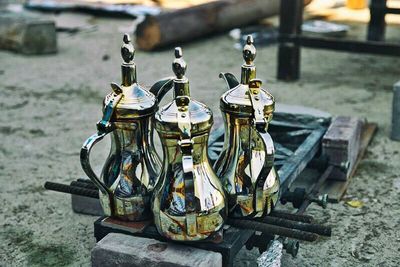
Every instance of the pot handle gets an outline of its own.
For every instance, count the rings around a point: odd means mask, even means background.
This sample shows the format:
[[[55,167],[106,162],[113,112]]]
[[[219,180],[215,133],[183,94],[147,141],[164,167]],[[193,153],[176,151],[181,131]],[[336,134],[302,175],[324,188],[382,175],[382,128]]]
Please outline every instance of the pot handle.
[[[114,113],[114,109],[121,99],[123,95],[122,90],[120,86],[112,82],[111,86],[114,91],[106,96],[104,101],[103,116],[101,120],[97,124],[98,132],[89,137],[82,146],[80,154],[80,159],[81,165],[83,169],[86,174],[93,182],[99,189],[103,194],[110,196],[110,193],[108,188],[95,173],[92,168],[90,162],[90,153],[93,146],[103,139],[106,135],[114,130],[114,125],[110,121]]]
[[[163,79],[162,79],[153,84],[151,88],[150,87],[150,92],[154,94],[156,96],[158,103],[161,102],[162,99],[169,91],[173,86],[174,82],[173,83],[174,77],[168,77]]]
[[[270,172],[273,170],[274,156],[275,151],[273,142],[271,137],[267,131],[268,125],[270,118],[266,118],[264,112],[264,106],[260,103],[259,98],[260,89],[262,82],[257,79],[252,79],[249,83],[249,95],[253,108],[254,112],[253,125],[254,129],[261,140],[263,144],[263,149],[265,152],[265,158],[259,174],[256,180],[255,186],[256,194],[253,204],[256,211],[260,212],[265,210],[265,205],[264,192],[264,185],[269,176]],[[250,156],[253,157],[253,152]]]
[[[275,151],[273,142],[271,137],[268,132],[261,132],[256,130],[257,134],[262,141],[264,147],[265,155],[263,165],[259,174],[255,182],[255,192],[256,192],[253,204],[256,212],[260,212],[265,211],[264,186],[267,181],[269,177],[270,172],[273,171],[274,165],[274,155]],[[250,156],[253,157],[253,152]]]
[[[186,96],[180,96],[175,99],[178,107],[178,126],[180,130],[180,139],[178,142],[182,156],[182,164],[185,194],[186,223],[186,230],[187,234],[192,235],[196,235],[197,231],[197,224],[195,212],[196,207],[195,200],[194,178],[193,147],[193,142],[191,134],[191,120],[190,116],[189,109],[190,98]]]
[[[235,88],[236,87],[240,84],[234,75],[230,73],[220,73],[219,76],[219,78],[223,78],[224,79],[226,83],[228,88],[231,89]]]
[[[100,179],[94,172],[90,163],[90,154],[92,147],[104,138],[104,136],[108,134],[108,132],[104,132],[102,133],[96,133],[89,137],[84,143],[81,149],[80,156],[80,160],[82,168],[86,174],[93,182],[99,189],[103,194],[108,195],[109,195],[109,190],[108,188]]]

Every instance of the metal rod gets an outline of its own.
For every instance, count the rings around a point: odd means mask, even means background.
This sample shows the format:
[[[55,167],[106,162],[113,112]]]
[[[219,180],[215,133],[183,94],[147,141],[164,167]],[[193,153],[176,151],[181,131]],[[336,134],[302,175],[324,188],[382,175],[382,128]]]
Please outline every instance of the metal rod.
[[[230,225],[240,228],[249,229],[262,232],[268,234],[283,236],[305,241],[310,241],[310,242],[314,241],[318,239],[318,235],[314,233],[311,233],[295,229],[291,229],[283,227],[268,224],[260,222],[253,221],[228,218],[227,223]]]
[[[76,181],[82,183],[91,184],[95,185],[94,184],[91,180],[82,178],[78,178]]]
[[[400,56],[400,45],[393,43],[382,42],[376,41],[368,41],[346,40],[339,39],[331,37],[320,37],[302,36],[280,35],[280,42],[291,42],[304,47],[335,50],[338,51],[344,51],[360,53],[364,53],[396,56]]]
[[[334,167],[335,166],[330,165],[321,176],[315,185],[310,188],[311,191],[310,191],[309,195],[313,195],[317,194],[322,185],[323,185],[332,172]],[[299,214],[303,213],[311,203],[312,202],[308,199],[306,199],[300,207],[297,212]]]
[[[371,0],[370,3],[369,7],[370,13],[370,20],[368,26],[367,36],[367,40],[372,41],[382,41],[384,40],[386,25],[385,19],[386,13],[386,9],[387,5],[386,4],[387,0]]]
[[[77,181],[72,181],[74,182],[71,182],[70,186],[77,187],[79,187],[89,189],[98,190],[98,189],[93,183],[89,183]]]
[[[46,189],[55,191],[60,192],[78,195],[88,197],[95,198],[99,198],[99,194],[97,190],[88,189],[84,188],[76,187],[68,185],[57,183],[50,182],[46,182],[44,186],[45,188]]]
[[[311,223],[315,220],[314,219],[313,217],[309,215],[299,214],[294,214],[280,211],[274,210],[268,216],[276,217],[294,221],[297,221],[307,223]]]
[[[300,54],[300,45],[295,43],[287,42],[280,42],[278,50],[278,59],[277,78],[280,80],[287,80],[287,81],[299,79],[300,75],[300,63],[301,59]],[[304,0],[281,0],[280,7],[280,12],[279,35],[300,35],[303,18]]]
[[[293,221],[281,218],[271,217],[267,216],[262,219],[261,220],[266,223],[273,225],[300,230],[303,231],[325,236],[331,236],[331,227],[318,224],[315,224],[300,222]]]

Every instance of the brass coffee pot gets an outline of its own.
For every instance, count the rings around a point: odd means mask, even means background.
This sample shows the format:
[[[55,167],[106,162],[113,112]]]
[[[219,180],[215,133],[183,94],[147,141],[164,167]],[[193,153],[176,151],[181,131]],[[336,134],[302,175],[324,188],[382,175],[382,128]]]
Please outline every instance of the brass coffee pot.
[[[86,140],[81,150],[81,165],[86,174],[100,190],[100,201],[105,214],[122,220],[135,221],[150,219],[152,215],[150,205],[152,192],[161,168],[161,162],[154,148],[152,137],[151,120],[158,108],[158,99],[151,93],[137,83],[136,67],[134,61],[134,49],[128,34],[124,34],[121,50],[123,61],[121,66],[122,72],[122,85],[111,83],[112,91],[105,97],[103,105],[103,117],[97,124],[97,132]],[[102,171],[100,179],[92,169],[89,159],[92,147],[107,135],[111,133],[111,149]],[[166,82],[162,81],[152,88],[155,93],[159,94],[161,98],[168,86],[164,86]]]
[[[218,176],[221,180],[228,198],[229,216],[234,217],[259,217],[269,213],[277,203],[280,184],[278,176],[273,164],[274,160],[274,144],[267,130],[273,114],[275,102],[273,96],[261,87],[261,81],[256,78],[256,68],[253,62],[256,55],[256,50],[253,44],[252,36],[248,36],[243,51],[244,63],[241,69],[241,80],[240,84],[232,73],[221,73],[220,77],[224,78],[228,86],[229,90],[223,94],[220,100],[220,108],[222,112],[225,126],[224,147],[214,167]]]
[[[163,147],[164,157],[162,171],[154,191],[152,207],[155,224],[160,234],[172,240],[185,241],[191,241],[202,240],[213,236],[217,232],[221,230],[227,215],[226,202],[222,186],[209,161],[207,151],[207,145],[210,129],[213,123],[212,112],[208,107],[190,97],[189,82],[185,75],[187,65],[182,57],[182,48],[175,48],[175,59],[172,65],[173,70],[176,76],[173,81],[174,85],[174,97],[173,101],[161,108],[155,115],[155,127],[158,133]]]

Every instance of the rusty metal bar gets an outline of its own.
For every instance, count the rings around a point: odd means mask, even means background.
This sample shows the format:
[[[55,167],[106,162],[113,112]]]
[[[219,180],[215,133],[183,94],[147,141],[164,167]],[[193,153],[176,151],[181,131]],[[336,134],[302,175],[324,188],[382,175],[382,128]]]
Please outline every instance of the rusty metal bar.
[[[63,184],[50,182],[46,182],[44,186],[45,189],[66,193],[78,195],[88,197],[95,198],[99,198],[99,195],[98,190],[94,190],[85,188],[77,187]]]
[[[72,181],[74,182],[71,182],[70,186],[83,188],[95,190],[97,191],[99,189],[92,183],[76,181]]]
[[[244,220],[228,218],[227,224],[231,225],[235,227],[258,231],[269,234],[282,236],[310,242],[318,240],[318,235],[314,233],[307,232],[295,229],[291,229],[283,227],[268,224],[256,221]]]
[[[289,220],[281,218],[271,217],[267,216],[262,219],[263,222],[273,225],[300,230],[303,231],[325,236],[331,236],[331,227],[318,224],[299,222]]]
[[[267,216],[269,216],[286,219],[289,220],[302,222],[307,223],[312,223],[314,220],[313,216],[301,214],[296,214],[280,211],[274,210]]]

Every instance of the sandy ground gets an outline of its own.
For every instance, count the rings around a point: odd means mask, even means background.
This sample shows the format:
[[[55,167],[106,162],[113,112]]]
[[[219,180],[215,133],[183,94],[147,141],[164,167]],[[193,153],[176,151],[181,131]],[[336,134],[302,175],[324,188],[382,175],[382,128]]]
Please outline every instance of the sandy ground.
[[[100,119],[102,98],[110,90],[109,83],[120,79],[120,61],[119,51],[123,28],[129,27],[130,21],[111,19],[91,19],[98,29],[71,35],[64,33],[59,34],[59,53],[55,55],[27,57],[9,52],[0,51],[0,105],[2,115],[0,119],[0,266],[90,266],[90,250],[94,246],[93,222],[97,217],[74,214],[70,207],[70,197],[66,194],[44,191],[43,184],[47,181],[68,183],[84,175],[79,162],[79,151],[84,140],[95,131],[95,123]],[[389,140],[392,93],[392,85],[400,79],[399,58],[363,55],[304,49],[302,53],[302,78],[299,82],[285,83],[275,80],[277,46],[259,48],[257,57],[258,75],[276,98],[277,102],[308,106],[324,110],[333,114],[361,116],[379,124],[379,130],[348,190],[348,197],[364,201],[364,207],[352,208],[341,202],[324,210],[312,205],[308,213],[316,216],[320,222],[330,224],[334,227],[333,236],[312,244],[302,243],[298,256],[293,259],[286,254],[283,260],[283,266],[398,266],[400,262],[400,175],[400,143]],[[225,35],[183,45],[193,97],[209,105],[219,115],[218,99],[225,89],[223,81],[217,78],[220,71],[229,71],[238,74],[242,62],[241,53],[233,48],[233,41]],[[151,53],[137,52],[138,78],[144,84],[149,84],[162,77],[171,75],[172,49]],[[244,249],[237,257],[236,266],[255,266],[258,250],[248,251]],[[400,36],[400,28],[389,29],[389,36]],[[106,147],[98,149],[97,154],[102,155],[106,153]],[[101,165],[103,160],[100,156],[95,164]],[[355,28],[362,33],[364,28]]]

